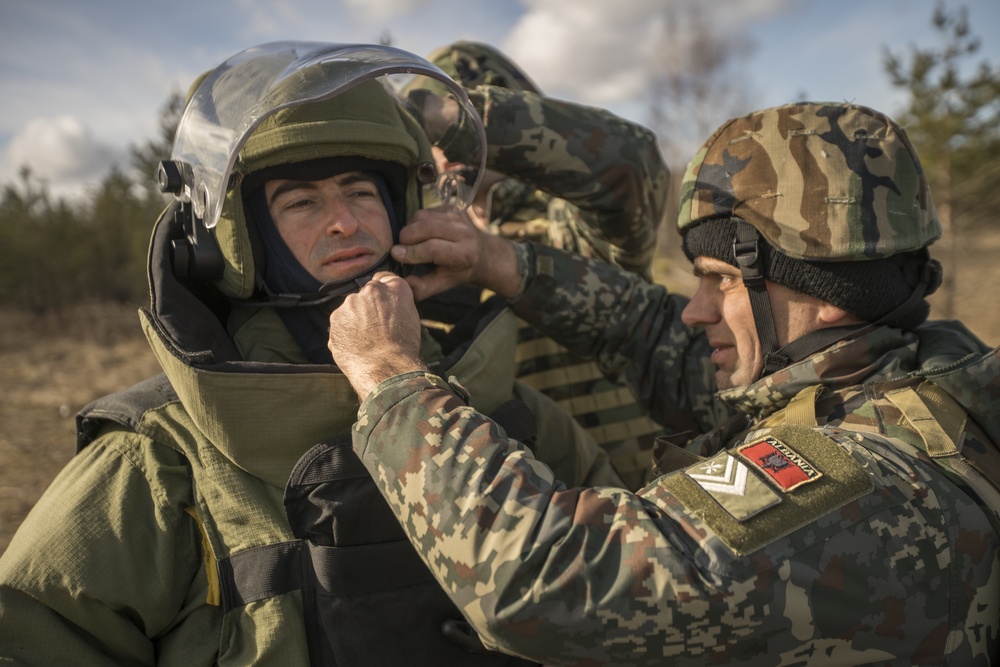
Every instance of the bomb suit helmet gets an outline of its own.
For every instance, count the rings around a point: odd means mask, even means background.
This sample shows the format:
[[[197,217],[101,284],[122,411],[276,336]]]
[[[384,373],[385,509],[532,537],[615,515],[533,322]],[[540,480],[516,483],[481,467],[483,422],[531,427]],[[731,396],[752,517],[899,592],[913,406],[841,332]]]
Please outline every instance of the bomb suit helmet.
[[[460,104],[464,115],[462,146],[473,169],[465,175],[462,187],[450,190],[450,201],[463,208],[470,203],[485,163],[485,134],[480,120],[464,91],[437,67],[421,57],[389,46],[277,41],[244,50],[201,77],[192,88],[175,137],[167,175],[161,167],[160,184],[187,210],[191,225],[187,241],[218,245],[222,268],[209,279],[227,298],[248,299],[260,282],[254,263],[260,256],[244,210],[245,195],[276,169],[289,165],[332,161],[384,172],[390,198],[402,225],[423,204],[424,190],[437,188],[443,175],[436,172],[426,136],[398,92],[411,78],[426,77],[439,81]]]

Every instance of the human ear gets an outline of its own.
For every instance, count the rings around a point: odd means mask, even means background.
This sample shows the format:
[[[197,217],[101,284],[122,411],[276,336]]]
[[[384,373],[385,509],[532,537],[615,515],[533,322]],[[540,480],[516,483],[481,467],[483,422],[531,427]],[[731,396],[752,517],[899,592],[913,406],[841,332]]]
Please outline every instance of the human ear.
[[[863,323],[863,320],[841,308],[828,303],[823,302],[817,312],[817,317],[820,322],[827,326],[844,325],[859,323]]]

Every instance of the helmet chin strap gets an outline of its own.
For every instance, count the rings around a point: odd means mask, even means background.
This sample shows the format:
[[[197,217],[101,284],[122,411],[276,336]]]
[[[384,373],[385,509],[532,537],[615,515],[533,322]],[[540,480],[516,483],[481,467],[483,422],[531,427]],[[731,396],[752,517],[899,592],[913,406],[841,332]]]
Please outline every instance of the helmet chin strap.
[[[790,364],[792,360],[782,354],[780,350],[762,266],[762,261],[759,249],[759,233],[750,225],[738,225],[733,245],[733,250],[736,261],[741,273],[742,281],[748,292],[752,312],[764,360],[764,366],[761,377],[766,376]]]
[[[324,283],[316,292],[294,293],[280,293],[272,291],[263,280],[258,280],[259,287],[266,296],[258,300],[241,301],[243,304],[260,307],[289,308],[310,307],[333,304],[330,310],[336,309],[347,295],[358,291],[371,280],[375,273],[382,271],[389,271],[403,276],[402,266],[392,259],[389,253],[385,253],[372,267],[353,277],[342,280]]]
[[[779,346],[773,315],[762,266],[759,232],[749,225],[739,225],[733,245],[734,254],[741,273],[742,280],[748,292],[753,317],[764,360],[763,368],[758,380],[804,359],[834,343],[852,336],[874,325],[865,323],[823,328],[807,333],[783,346]],[[914,304],[924,292],[921,288]]]
[[[759,250],[760,237],[758,231],[749,225],[739,225],[732,248],[750,299],[751,310],[765,363],[758,380],[800,361],[840,341],[865,333],[900,317],[918,306],[931,285],[940,280],[935,274],[941,272],[938,264],[931,262],[925,267],[923,275],[908,298],[901,304],[875,321],[817,329],[803,335],[783,346],[779,345]]]

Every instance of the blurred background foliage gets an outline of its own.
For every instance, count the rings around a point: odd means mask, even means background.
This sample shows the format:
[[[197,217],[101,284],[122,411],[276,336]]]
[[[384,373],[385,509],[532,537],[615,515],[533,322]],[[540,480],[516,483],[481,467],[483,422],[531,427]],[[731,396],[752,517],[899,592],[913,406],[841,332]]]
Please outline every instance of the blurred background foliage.
[[[102,302],[142,305],[147,302],[146,253],[151,228],[168,200],[157,190],[154,176],[157,163],[169,157],[173,135],[183,107],[183,94],[172,92],[161,109],[158,136],[131,148],[131,169],[111,169],[82,203],[53,198],[27,167],[21,169],[19,181],[4,185],[0,194],[0,306],[45,316],[83,303]],[[947,281],[949,265],[957,266],[964,248],[974,247],[982,231],[996,229],[1000,202],[1000,65],[977,61],[981,40],[974,32],[963,7],[949,12],[939,3],[931,17],[939,42],[898,53],[885,46],[882,65],[891,84],[904,92],[909,101],[902,110],[882,109],[906,127],[920,154],[946,234],[935,250],[946,266],[946,282],[935,306],[935,317],[954,317],[953,294],[964,287],[956,280]],[[697,8],[668,22],[662,50],[650,65],[657,71],[657,82],[648,93],[649,118],[639,120],[657,132],[678,185],[687,158],[708,134],[727,118],[753,110],[752,93],[740,85],[738,66],[752,45],[712,36],[710,24]],[[670,284],[671,271],[686,272],[670,221],[662,225],[658,278]]]
[[[44,184],[35,179],[28,167],[21,168],[19,182],[4,185],[0,196],[0,307],[12,307],[40,315],[62,311],[81,304],[106,302],[132,304],[147,303],[146,254],[153,224],[169,200],[157,188],[155,174],[158,161],[170,157],[173,135],[185,101],[179,92],[173,92],[160,110],[160,137],[131,147],[131,170],[111,169],[82,201],[72,203],[51,196]]]

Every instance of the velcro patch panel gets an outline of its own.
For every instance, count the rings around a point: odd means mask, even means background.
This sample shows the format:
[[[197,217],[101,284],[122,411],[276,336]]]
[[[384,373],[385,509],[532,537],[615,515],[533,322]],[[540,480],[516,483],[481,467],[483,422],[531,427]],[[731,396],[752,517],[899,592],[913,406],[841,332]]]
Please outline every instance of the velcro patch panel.
[[[736,554],[749,554],[871,492],[875,486],[872,478],[844,447],[851,445],[847,437],[828,434],[819,429],[796,425],[781,425],[760,433],[751,440],[658,480],[660,486],[683,503],[691,520],[702,523]],[[858,517],[849,515],[806,533],[808,543],[820,542]]]

